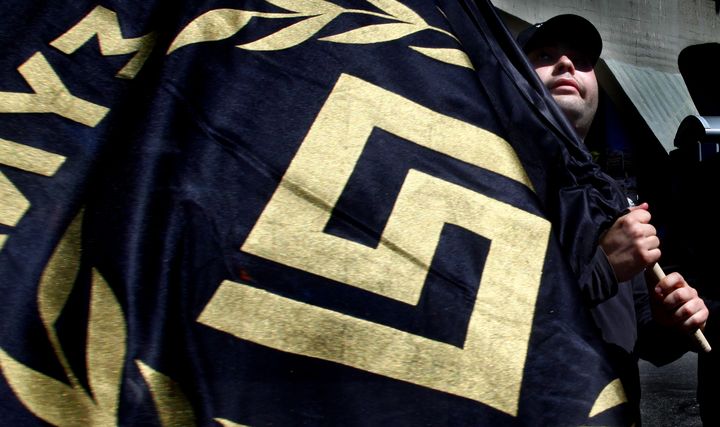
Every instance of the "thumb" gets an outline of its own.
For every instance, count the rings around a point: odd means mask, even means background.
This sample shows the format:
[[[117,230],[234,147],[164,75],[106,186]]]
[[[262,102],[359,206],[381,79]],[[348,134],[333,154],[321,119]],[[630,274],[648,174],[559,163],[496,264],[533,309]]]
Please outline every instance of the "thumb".
[[[639,205],[633,206],[628,208],[629,211],[632,211],[640,209],[648,211],[649,210],[649,206],[647,202],[644,202]]]

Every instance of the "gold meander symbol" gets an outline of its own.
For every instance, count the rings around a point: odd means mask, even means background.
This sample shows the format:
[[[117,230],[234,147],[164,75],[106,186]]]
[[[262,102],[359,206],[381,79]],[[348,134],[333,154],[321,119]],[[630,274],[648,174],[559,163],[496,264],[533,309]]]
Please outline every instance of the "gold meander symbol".
[[[530,183],[512,148],[502,139],[486,130],[438,113],[357,78],[344,74],[338,81],[283,178],[242,247],[242,251],[412,305],[417,304],[444,224],[452,223],[492,240],[463,346],[459,347],[229,281],[223,283],[198,320],[202,323],[244,339],[287,352],[319,358],[475,400],[512,415],[517,415],[521,381],[551,225],[545,219],[471,190],[413,169],[409,171],[376,249],[322,232],[374,128],[382,129],[414,143],[502,175],[530,187]]]

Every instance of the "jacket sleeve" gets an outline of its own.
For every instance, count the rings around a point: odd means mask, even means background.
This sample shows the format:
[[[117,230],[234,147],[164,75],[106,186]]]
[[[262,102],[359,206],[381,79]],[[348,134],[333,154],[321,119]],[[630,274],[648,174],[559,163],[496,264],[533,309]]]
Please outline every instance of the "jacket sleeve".
[[[580,286],[583,297],[592,308],[601,303],[616,295],[618,290],[618,283],[613,270],[605,254],[601,248],[597,246],[594,253],[589,270],[590,274],[585,275],[580,281]]]

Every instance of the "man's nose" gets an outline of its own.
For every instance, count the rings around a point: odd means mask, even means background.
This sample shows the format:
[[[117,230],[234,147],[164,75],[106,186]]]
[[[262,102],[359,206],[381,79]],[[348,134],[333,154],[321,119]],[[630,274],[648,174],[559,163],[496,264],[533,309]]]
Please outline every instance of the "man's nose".
[[[575,69],[574,64],[570,57],[566,55],[561,55],[558,59],[556,63],[556,68],[560,70],[570,72],[572,75],[575,71]]]

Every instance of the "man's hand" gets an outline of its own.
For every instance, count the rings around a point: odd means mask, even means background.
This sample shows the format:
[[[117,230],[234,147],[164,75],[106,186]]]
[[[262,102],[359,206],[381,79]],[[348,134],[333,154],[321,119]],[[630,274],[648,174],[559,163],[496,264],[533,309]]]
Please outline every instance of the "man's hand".
[[[647,267],[658,261],[661,255],[659,247],[660,242],[654,226],[650,224],[651,215],[648,210],[648,204],[644,203],[638,206],[630,208],[630,213],[618,218],[615,222],[603,235],[600,239],[600,245],[613,268],[616,277],[619,282],[630,280],[634,276],[640,273]]]
[[[674,272],[659,280],[649,292],[652,312],[655,320],[660,324],[671,327],[683,332],[691,333],[698,329],[704,329],[709,313],[704,301],[699,297],[697,291],[687,283],[680,273]]]

